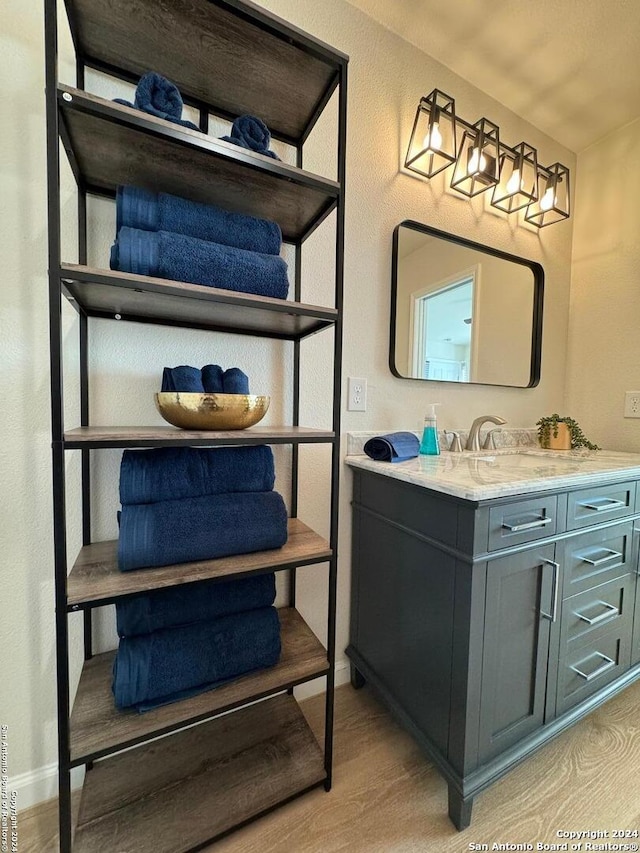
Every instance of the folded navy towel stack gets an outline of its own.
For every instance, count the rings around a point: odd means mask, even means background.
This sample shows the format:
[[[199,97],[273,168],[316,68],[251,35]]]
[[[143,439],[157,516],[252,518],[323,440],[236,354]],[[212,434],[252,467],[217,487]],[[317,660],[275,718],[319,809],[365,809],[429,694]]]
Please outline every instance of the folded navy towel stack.
[[[118,563],[121,571],[207,560],[238,554],[282,547],[287,540],[287,514],[283,499],[273,488],[275,478],[272,451],[268,446],[216,448],[161,448],[149,450],[124,451],[120,473],[120,493],[122,504],[119,519]]]
[[[131,273],[187,282],[229,290],[282,299],[286,298],[289,287],[286,262],[279,256],[254,252],[170,232],[151,232],[122,226],[111,251],[110,268]]]
[[[282,497],[275,491],[263,492],[239,492],[123,506],[121,511],[118,550],[118,562],[121,571],[207,560],[232,555],[279,548],[287,542],[287,513]]]
[[[222,210],[212,205],[198,203],[164,193],[157,194],[140,188],[124,186],[118,188],[116,200],[117,216],[116,240],[111,250],[110,267],[119,271],[186,282],[285,300],[289,287],[286,262],[279,256],[282,240],[280,228],[276,223]]]
[[[273,454],[270,447],[263,445],[213,448],[168,447],[148,450],[125,450],[122,457],[120,472],[120,501],[123,506],[189,499],[228,493],[268,492],[273,490],[275,479]]]
[[[215,619],[220,617],[271,606],[275,599],[275,574],[270,573],[239,580],[219,581],[209,581],[156,590],[132,596],[116,603],[117,629],[119,638],[149,634],[166,628],[177,628],[184,625]]]
[[[114,663],[112,687],[116,706],[120,708],[134,707],[141,712],[215,688],[236,677],[277,663],[281,650],[280,629],[277,611],[274,607],[263,607],[208,620],[195,622],[175,628],[164,628],[148,634],[121,638]]]
[[[126,227],[154,232],[161,231],[175,233],[263,254],[279,255],[282,239],[280,227],[274,222],[224,210],[213,205],[195,202],[165,193],[156,193],[134,186],[122,186],[117,188],[116,203],[117,230]]]
[[[266,445],[216,448],[163,448],[125,451],[121,461],[118,560],[121,571],[215,559],[220,557],[282,547],[287,539],[287,513],[282,497],[274,491],[275,473],[272,450]],[[212,580],[155,590],[128,598],[116,604],[118,634],[121,638],[113,670],[113,692],[117,708],[136,708],[139,712],[211,689],[248,672],[276,664],[280,653],[280,627],[275,607],[275,579],[273,573],[236,580]]]

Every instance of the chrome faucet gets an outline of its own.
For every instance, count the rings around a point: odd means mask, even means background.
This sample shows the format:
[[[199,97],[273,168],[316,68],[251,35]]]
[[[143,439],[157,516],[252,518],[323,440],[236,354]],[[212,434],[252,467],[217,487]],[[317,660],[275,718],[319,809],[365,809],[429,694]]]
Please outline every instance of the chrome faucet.
[[[472,423],[465,449],[467,450],[476,451],[480,450],[480,443],[479,438],[481,426],[486,422],[490,422],[497,425],[501,425],[506,423],[506,420],[498,416],[488,415],[477,417]]]

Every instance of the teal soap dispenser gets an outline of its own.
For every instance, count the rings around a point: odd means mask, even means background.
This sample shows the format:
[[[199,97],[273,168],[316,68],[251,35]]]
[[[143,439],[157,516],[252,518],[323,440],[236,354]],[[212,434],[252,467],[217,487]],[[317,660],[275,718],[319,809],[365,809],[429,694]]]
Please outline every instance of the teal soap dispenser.
[[[437,427],[437,421],[435,409],[441,403],[434,403],[430,405],[430,413],[425,416],[422,438],[419,450],[419,453],[425,455],[439,455],[440,451]]]

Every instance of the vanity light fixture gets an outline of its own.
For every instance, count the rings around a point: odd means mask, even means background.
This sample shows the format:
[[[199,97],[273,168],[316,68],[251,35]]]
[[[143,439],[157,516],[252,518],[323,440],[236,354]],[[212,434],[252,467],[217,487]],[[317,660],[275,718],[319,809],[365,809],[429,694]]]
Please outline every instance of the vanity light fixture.
[[[435,88],[429,95],[422,98],[417,110],[405,163],[406,168],[429,179],[453,164],[454,168],[450,183],[451,188],[469,197],[492,189],[491,205],[509,214],[526,208],[525,220],[540,228],[569,217],[569,169],[558,162],[547,168],[538,163],[536,149],[523,141],[512,148],[500,140],[498,126],[484,117],[472,124],[456,115],[454,99]],[[464,128],[460,145],[456,148],[457,126]]]

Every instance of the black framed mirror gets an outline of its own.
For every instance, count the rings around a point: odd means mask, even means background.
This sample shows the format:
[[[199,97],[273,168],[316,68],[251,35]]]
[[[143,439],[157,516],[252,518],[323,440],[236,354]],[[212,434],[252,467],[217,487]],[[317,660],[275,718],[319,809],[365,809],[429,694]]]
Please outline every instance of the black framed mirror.
[[[389,365],[393,375],[403,378],[521,387],[535,387],[540,378],[544,276],[542,265],[406,219],[395,228],[393,236],[390,349]]]

